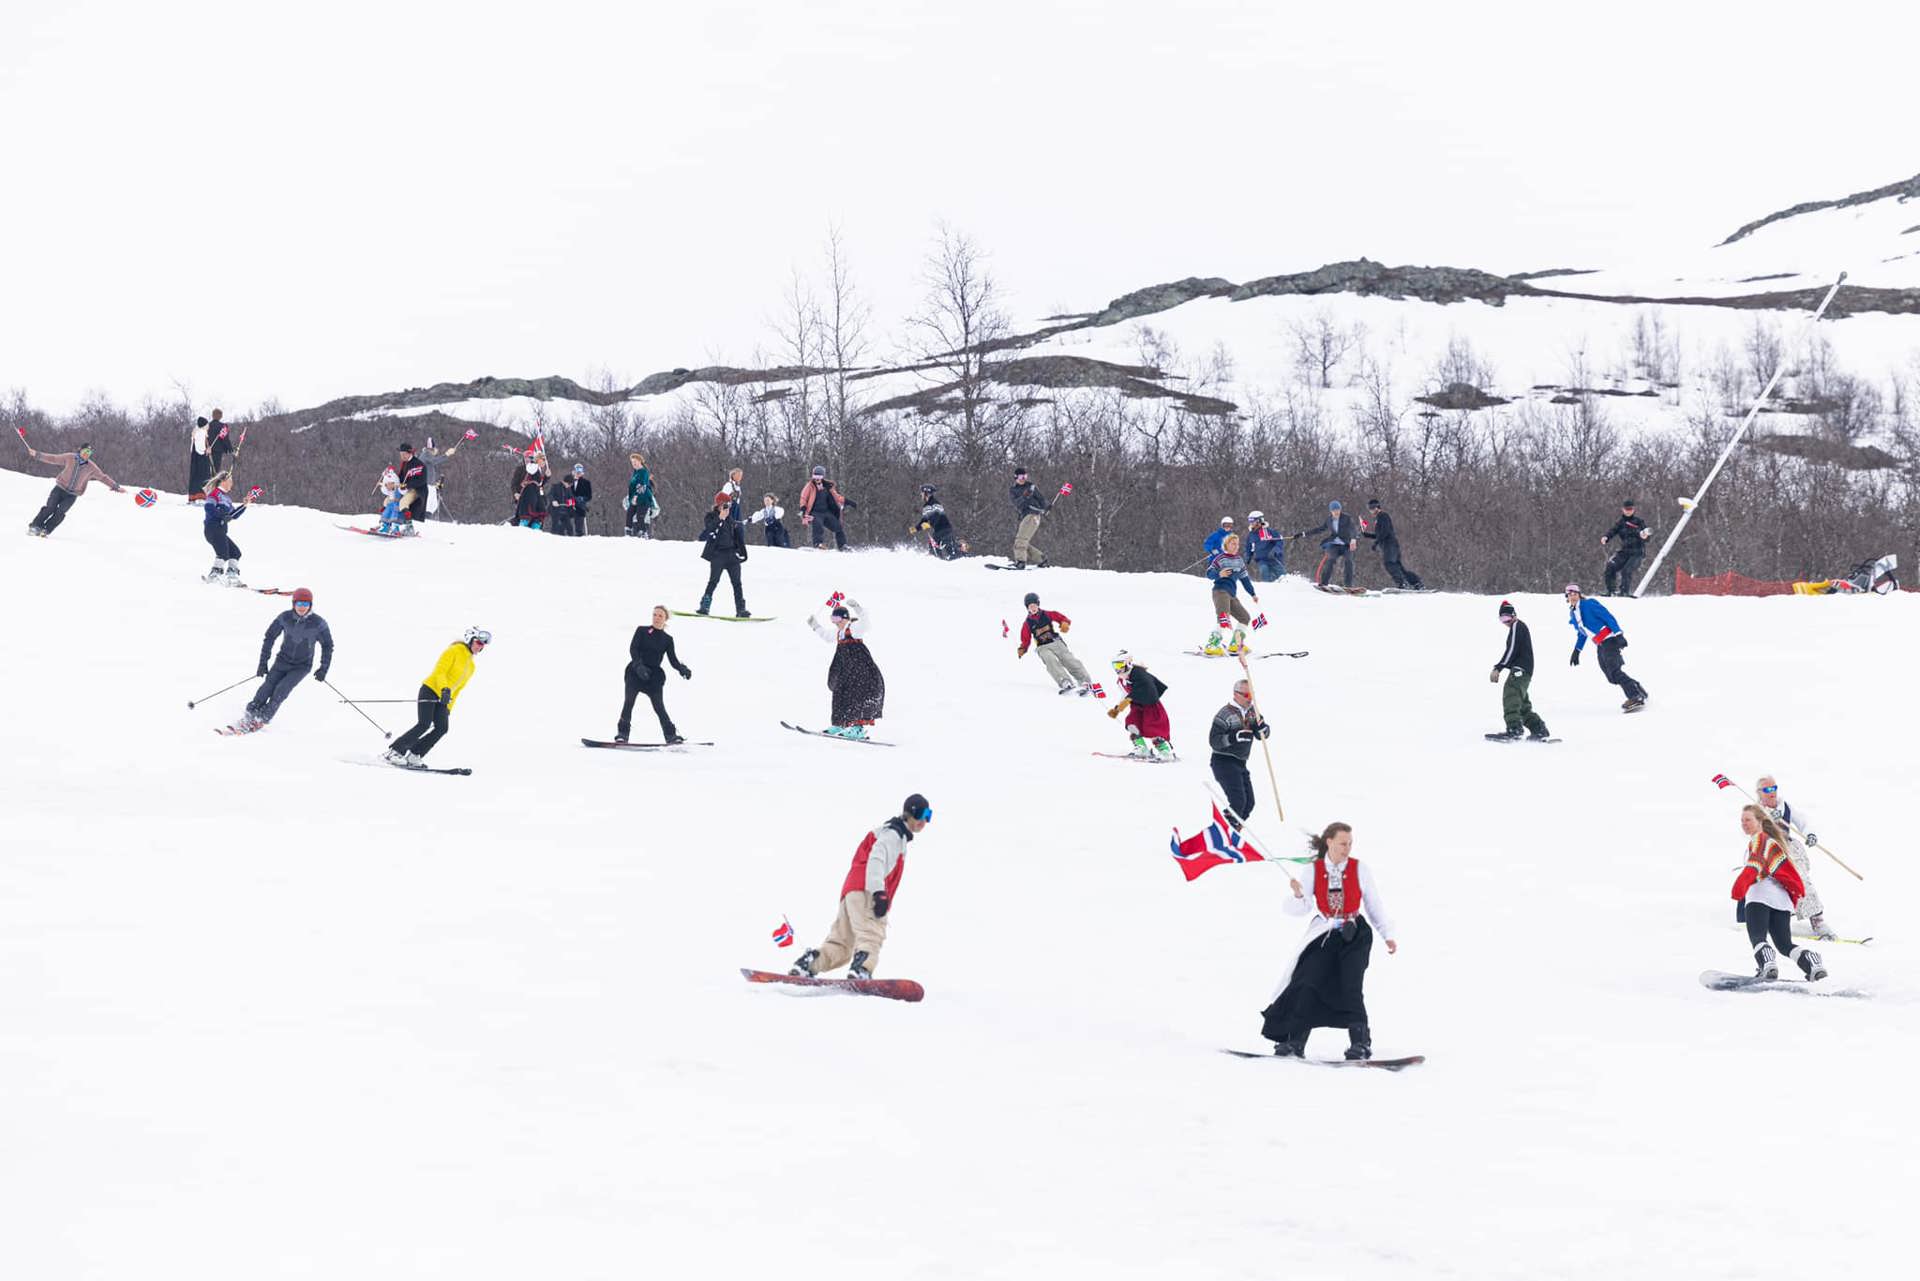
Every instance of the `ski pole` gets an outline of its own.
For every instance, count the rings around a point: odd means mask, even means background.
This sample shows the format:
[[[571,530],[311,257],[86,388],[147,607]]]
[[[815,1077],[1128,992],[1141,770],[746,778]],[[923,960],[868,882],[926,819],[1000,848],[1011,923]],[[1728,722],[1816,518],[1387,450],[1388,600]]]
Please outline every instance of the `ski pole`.
[[[250,680],[260,679],[259,674],[253,674],[221,689],[187,702],[187,706],[190,710],[195,708],[197,704],[206,701],[240,686]]]
[[[383,729],[374,719],[361,708],[359,704],[348,698],[328,681],[322,681],[321,683],[338,695],[341,701],[351,706],[389,740],[393,737],[392,733]]]
[[[1270,776],[1270,782],[1273,788],[1276,817],[1281,821],[1285,821],[1284,806],[1278,789],[1277,776],[1271,758],[1268,740],[1263,737],[1260,741],[1263,754]],[[1238,657],[1246,680],[1249,686],[1250,703],[1258,711],[1257,694],[1251,678],[1250,666],[1244,651]],[[1262,715],[1262,722],[1267,719]]]
[[[351,700],[341,696],[340,701],[358,706],[403,704],[414,705],[429,702],[438,702],[438,699],[424,699],[420,698],[404,699],[387,699]]]
[[[1863,876],[1821,843],[1807,841],[1806,833],[1790,822],[1785,825],[1804,844],[1810,844],[1821,851],[1858,880],[1864,880]],[[1715,777],[1715,782],[1724,786],[1731,786],[1754,804],[1759,804],[1756,798],[1744,788],[1722,774]]]

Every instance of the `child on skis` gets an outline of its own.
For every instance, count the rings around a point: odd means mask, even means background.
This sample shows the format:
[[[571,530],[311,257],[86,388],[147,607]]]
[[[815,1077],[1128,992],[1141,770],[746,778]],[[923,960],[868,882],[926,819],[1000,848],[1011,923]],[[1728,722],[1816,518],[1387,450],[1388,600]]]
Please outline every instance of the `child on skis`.
[[[396,536],[402,532],[401,495],[398,474],[389,466],[381,478],[378,488],[382,496],[383,503],[380,521],[377,532],[383,535]]]
[[[1133,755],[1144,759],[1167,761],[1176,760],[1170,740],[1170,723],[1162,698],[1168,687],[1142,665],[1135,662],[1128,651],[1122,650],[1111,663],[1120,682],[1124,696],[1107,714],[1110,719],[1126,713],[1125,725],[1130,733]]]
[[[1241,553],[1242,543],[1239,535],[1230,533],[1223,539],[1219,548],[1209,556],[1207,567],[1212,602],[1219,627],[1224,631],[1234,620],[1257,629],[1266,625],[1265,613],[1253,618],[1237,597],[1242,587],[1257,609],[1260,604],[1248,571],[1247,561]],[[1239,654],[1245,649],[1246,631],[1236,627],[1225,649],[1228,654]]]

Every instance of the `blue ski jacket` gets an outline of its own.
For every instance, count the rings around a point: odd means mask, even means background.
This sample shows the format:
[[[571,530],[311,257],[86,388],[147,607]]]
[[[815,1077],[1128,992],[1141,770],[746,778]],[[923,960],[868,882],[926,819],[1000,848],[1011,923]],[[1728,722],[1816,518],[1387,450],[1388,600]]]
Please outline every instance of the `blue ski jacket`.
[[[1595,599],[1583,596],[1577,605],[1570,608],[1568,624],[1576,629],[1576,640],[1574,653],[1579,653],[1591,635],[1596,646],[1617,636],[1624,640],[1624,634],[1617,622],[1605,606]]]

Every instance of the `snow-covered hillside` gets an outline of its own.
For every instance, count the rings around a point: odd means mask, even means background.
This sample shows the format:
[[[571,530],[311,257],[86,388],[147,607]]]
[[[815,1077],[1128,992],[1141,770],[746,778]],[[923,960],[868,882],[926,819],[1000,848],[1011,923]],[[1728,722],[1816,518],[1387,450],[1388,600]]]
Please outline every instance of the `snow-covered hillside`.
[[[262,735],[217,738],[240,692],[189,713],[186,701],[247,674],[280,600],[201,584],[200,514],[170,495],[151,511],[95,488],[51,540],[0,539],[10,605],[0,655],[13,683],[0,740],[0,1195],[4,1272],[26,1278],[743,1277],[1557,1277],[1895,1275],[1920,1123],[1909,1081],[1920,1032],[1904,791],[1912,768],[1914,598],[1638,600],[1618,610],[1652,706],[1627,718],[1591,662],[1569,670],[1564,609],[1553,596],[1515,597],[1541,653],[1534,698],[1562,745],[1497,747],[1496,600],[1454,595],[1335,600],[1291,582],[1268,589],[1262,647],[1311,651],[1252,665],[1272,717],[1284,823],[1257,762],[1258,831],[1293,855],[1301,827],[1349,820],[1401,927],[1398,956],[1376,950],[1368,986],[1378,1052],[1429,1056],[1398,1076],[1229,1059],[1220,1047],[1264,1048],[1257,1016],[1298,933],[1277,867],[1225,867],[1187,885],[1166,846],[1206,816],[1204,726],[1230,687],[1228,663],[1186,656],[1211,622],[1195,579],[1055,570],[1021,576],[894,553],[754,552],[746,592],[767,625],[674,620],[693,679],[667,691],[682,730],[716,748],[617,756],[577,745],[613,729],[629,633],[656,601],[688,608],[705,578],[693,546],[444,526],[403,544],[342,534],[324,513],[262,508],[235,527],[252,584],[311,587],[339,642],[331,681],[356,699],[408,699],[440,649],[471,623],[494,632],[434,762],[472,766],[471,779],[370,768],[381,737],[309,680]],[[1696,973],[1748,963],[1726,894],[1743,842],[1720,770],[1745,783],[1771,770],[1866,881],[1817,865],[1834,924],[1872,945],[1827,947],[1833,986],[1866,990],[1866,1000],[1707,992]],[[855,843],[917,789],[936,813],[911,855],[880,971],[926,984],[922,1005],[750,989],[737,968],[790,963],[768,934],[787,914],[805,946],[824,933]],[[1178,765],[1098,760],[1125,738],[1091,701],[1060,698],[1001,630],[1029,588],[1074,618],[1071,644],[1096,671],[1123,645],[1169,681]],[[868,605],[889,696],[880,749],[794,736],[777,721],[822,722],[828,652],[803,621],[836,588]],[[0,473],[0,500],[23,524],[46,484]]]

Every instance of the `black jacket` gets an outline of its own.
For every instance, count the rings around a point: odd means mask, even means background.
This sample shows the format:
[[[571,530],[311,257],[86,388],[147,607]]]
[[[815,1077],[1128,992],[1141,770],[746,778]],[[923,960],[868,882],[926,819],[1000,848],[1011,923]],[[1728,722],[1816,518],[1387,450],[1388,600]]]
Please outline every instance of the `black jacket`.
[[[1271,728],[1249,708],[1244,710],[1231,701],[1217,712],[1210,726],[1208,743],[1215,755],[1229,757],[1243,763],[1249,759],[1253,738],[1268,738]],[[1238,737],[1243,730],[1251,736],[1245,739]]]
[[[1018,516],[1024,518],[1029,515],[1043,514],[1050,508],[1051,502],[1038,492],[1034,484],[1030,481],[1023,484],[1015,484],[1010,487],[1010,501]]]
[[[1299,538],[1310,537],[1322,534],[1328,535],[1320,544],[1324,548],[1337,540],[1351,548],[1356,543],[1354,518],[1343,510],[1337,518],[1332,518],[1318,526],[1301,532],[1294,537]]]
[[[951,522],[941,504],[937,502],[929,502],[924,505],[920,514],[920,524],[927,526],[936,541],[944,543],[952,537],[953,532]]]
[[[587,504],[591,501],[593,494],[592,484],[589,478],[583,476],[575,477],[573,485],[577,510],[583,514]]]
[[[426,463],[417,457],[402,463],[395,469],[399,477],[401,487],[412,492],[413,496],[403,508],[415,521],[424,521],[427,517],[427,490]]]
[[[1148,707],[1159,703],[1168,686],[1142,666],[1136,664],[1129,671],[1127,697],[1134,707]]]
[[[664,663],[684,675],[690,672],[678,659],[673,637],[664,630],[657,630],[649,625],[642,625],[636,629],[629,646],[631,665],[641,674],[651,671],[658,675]]]
[[[1531,675],[1534,669],[1534,657],[1530,634],[1527,624],[1517,619],[1510,627],[1507,645],[1501,657],[1495,665],[1495,670],[1506,668],[1525,675]]]
[[[1630,553],[1637,552],[1644,553],[1644,541],[1641,531],[1646,530],[1647,522],[1637,515],[1623,515],[1607,532],[1603,537],[1603,543],[1618,538],[1621,544],[1621,549]]]
[[[304,619],[291,608],[280,614],[267,628],[260,653],[259,667],[266,668],[276,639],[281,640],[279,662],[291,666],[310,666],[316,645],[321,651],[319,669],[323,676],[330,666],[333,645],[330,629],[324,619],[310,610]]]
[[[1364,537],[1374,540],[1376,548],[1382,551],[1397,547],[1397,536],[1390,515],[1383,509],[1374,514],[1371,528],[1363,532]]]
[[[728,557],[743,562],[749,558],[743,526],[730,514],[723,519],[716,510],[708,510],[699,539],[704,543],[701,557],[710,561],[722,561]]]

